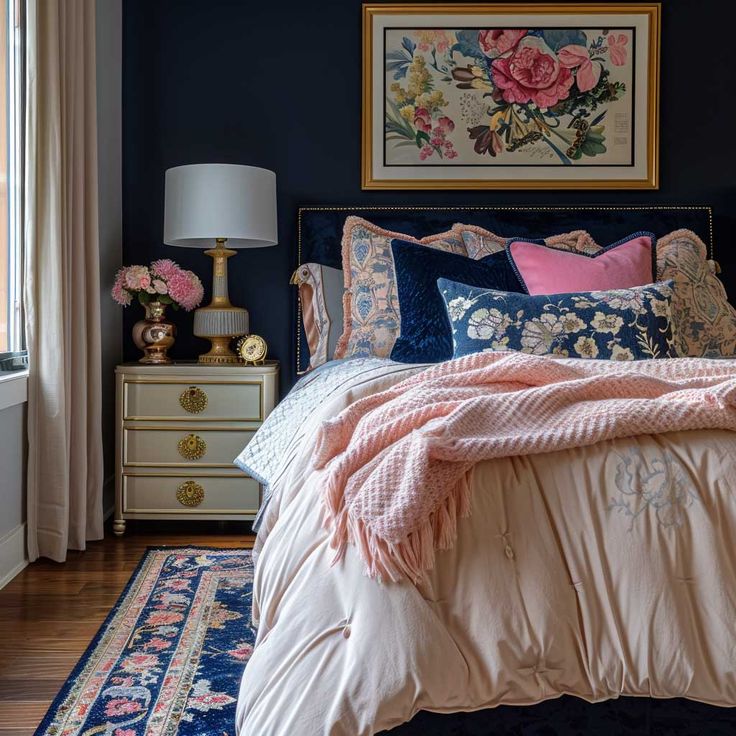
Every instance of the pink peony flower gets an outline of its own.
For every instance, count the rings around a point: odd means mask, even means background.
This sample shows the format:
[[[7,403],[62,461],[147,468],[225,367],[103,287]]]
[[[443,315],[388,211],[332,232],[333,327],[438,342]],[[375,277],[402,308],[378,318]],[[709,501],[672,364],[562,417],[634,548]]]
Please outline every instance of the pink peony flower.
[[[609,35],[607,40],[610,58],[613,65],[618,66],[622,66],[626,63],[627,55],[627,51],[626,46],[628,42],[628,37],[623,34],[619,34],[617,38],[615,34]]]
[[[167,279],[176,273],[180,273],[182,269],[174,262],[170,259],[159,259],[151,263],[151,272],[156,276]]]
[[[119,716],[138,712],[142,710],[142,706],[139,702],[125,698],[116,698],[107,702],[105,709],[105,715],[109,717]]]
[[[117,272],[111,294],[113,299],[122,306],[129,306],[132,300],[132,296],[130,292],[125,289],[125,281],[126,269],[121,269]]]
[[[172,276],[168,281],[169,296],[186,311],[190,311],[199,305],[202,299],[204,294],[202,285],[198,277],[192,271],[183,271]]]
[[[125,271],[125,284],[127,288],[136,291],[147,289],[151,283],[151,278],[149,270],[147,267],[138,265],[128,267]]]
[[[488,57],[495,58],[504,54],[516,47],[519,42],[527,33],[527,29],[509,29],[505,30],[497,29],[491,29],[487,30],[479,31],[478,41],[482,51]]]
[[[154,292],[159,294],[164,295],[168,293],[168,289],[167,284],[163,281],[159,279],[153,279],[152,285]]]
[[[561,65],[554,53],[541,38],[534,36],[526,36],[518,45],[511,55],[495,59],[492,63],[492,75],[494,83],[502,91],[503,99],[510,103],[521,103],[534,102],[539,108],[548,108],[567,98],[574,79],[570,70]]]
[[[576,82],[579,90],[584,92],[594,88],[599,80],[602,69],[601,63],[592,64],[588,51],[586,47],[579,45],[569,45],[562,48],[558,52],[558,57],[561,64],[567,68],[577,68]]]

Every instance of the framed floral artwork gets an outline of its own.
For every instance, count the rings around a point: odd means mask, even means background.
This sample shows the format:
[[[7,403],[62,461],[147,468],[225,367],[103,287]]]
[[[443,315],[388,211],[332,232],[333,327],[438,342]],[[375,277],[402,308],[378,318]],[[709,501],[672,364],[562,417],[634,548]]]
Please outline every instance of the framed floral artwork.
[[[463,189],[486,188],[583,189],[593,188],[654,189],[658,187],[658,110],[660,3],[508,4],[388,4],[363,6],[362,184],[364,189]]]

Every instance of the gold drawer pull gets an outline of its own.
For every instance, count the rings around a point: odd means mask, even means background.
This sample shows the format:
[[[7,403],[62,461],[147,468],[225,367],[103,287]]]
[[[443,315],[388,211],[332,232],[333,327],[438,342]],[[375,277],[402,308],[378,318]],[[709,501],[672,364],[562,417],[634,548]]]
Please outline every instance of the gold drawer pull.
[[[201,413],[206,407],[208,402],[208,398],[206,394],[201,388],[194,386],[190,386],[180,395],[179,400],[180,404],[184,410],[190,413]]]
[[[191,433],[179,440],[177,447],[179,454],[187,460],[197,460],[203,457],[207,450],[207,443],[199,436]]]
[[[183,483],[178,487],[176,495],[177,499],[182,506],[195,507],[201,504],[205,496],[205,492],[202,486],[190,480]]]

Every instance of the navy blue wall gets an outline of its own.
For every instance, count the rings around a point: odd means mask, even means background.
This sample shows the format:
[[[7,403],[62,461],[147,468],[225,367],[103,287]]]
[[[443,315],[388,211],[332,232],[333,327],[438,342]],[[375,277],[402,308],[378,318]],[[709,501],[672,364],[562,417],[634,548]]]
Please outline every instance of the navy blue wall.
[[[361,2],[352,0],[125,0],[123,61],[124,159],[124,263],[147,262],[157,257],[171,257],[202,275],[209,293],[209,259],[200,252],[162,245],[164,170],[174,165],[208,162],[244,163],[274,169],[279,179],[279,247],[241,252],[229,263],[232,300],[251,311],[251,329],[267,338],[273,356],[283,360],[283,389],[292,382],[294,289],[287,282],[296,258],[296,209],[303,204],[456,204],[707,203],[717,208],[716,253],[736,289],[736,160],[734,138],[736,73],[731,42],[719,37],[716,29],[730,26],[730,3],[723,0],[665,0],[663,12],[661,123],[661,190],[654,192],[364,192],[360,188],[360,106]],[[172,355],[181,358],[192,358],[207,345],[191,335],[191,315],[176,314],[180,334]],[[125,311],[125,360],[138,358],[128,335],[141,311],[135,306]]]

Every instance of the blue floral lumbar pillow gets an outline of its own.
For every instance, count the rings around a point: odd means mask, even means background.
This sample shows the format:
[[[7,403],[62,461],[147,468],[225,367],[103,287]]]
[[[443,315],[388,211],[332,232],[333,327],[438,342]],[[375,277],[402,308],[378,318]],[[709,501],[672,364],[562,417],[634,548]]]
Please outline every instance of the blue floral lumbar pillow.
[[[629,360],[675,357],[671,320],[672,281],[625,289],[531,296],[524,294],[479,288],[440,278],[437,285],[443,297],[452,327],[455,357],[483,351],[516,350],[528,353],[594,359]]]

